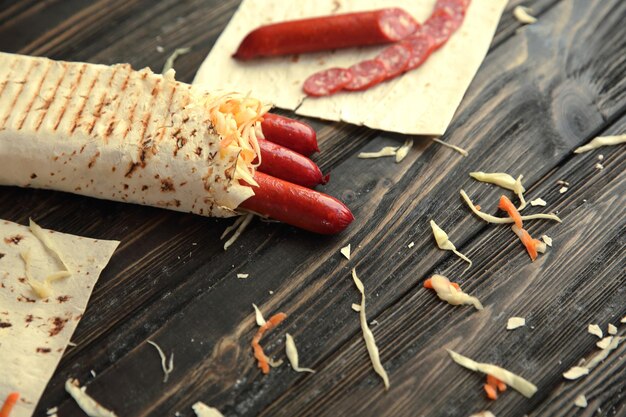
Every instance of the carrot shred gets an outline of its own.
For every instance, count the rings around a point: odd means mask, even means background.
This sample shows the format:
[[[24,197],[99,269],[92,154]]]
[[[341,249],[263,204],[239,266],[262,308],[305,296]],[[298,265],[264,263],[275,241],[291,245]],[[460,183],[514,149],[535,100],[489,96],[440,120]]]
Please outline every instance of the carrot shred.
[[[507,387],[507,386],[504,382],[500,381],[499,381],[497,385],[498,390],[501,392],[502,392],[506,391]]]
[[[486,393],[487,397],[491,400],[495,400],[498,398],[497,389],[493,387],[493,386],[485,383],[483,387]]]
[[[429,289],[433,289],[432,281],[431,278],[428,278],[428,279],[424,281],[423,286],[424,288]],[[458,290],[461,290],[460,286],[456,283],[452,282],[449,283]]]
[[[13,408],[17,402],[19,398],[19,393],[17,392],[11,392],[7,397],[1,409],[0,410],[0,417],[9,417],[10,414]]]
[[[268,331],[279,325],[287,316],[286,314],[281,312],[274,315],[268,319],[264,325],[260,326],[253,338],[251,345],[253,349],[254,355],[258,362],[258,367],[262,369],[263,374],[268,374],[270,369],[269,362],[269,358],[265,354],[262,347],[259,343],[264,334]],[[4,417],[1,414],[0,417]]]
[[[521,228],[523,227],[521,215],[517,209],[510,200],[506,196],[502,195],[498,204],[498,208],[508,213],[518,227]]]
[[[506,391],[507,387],[505,383],[494,376],[490,374],[487,374],[487,384],[492,386],[498,390],[498,391],[502,392]]]
[[[477,204],[475,206],[476,210],[480,211],[481,210],[481,206]]]
[[[529,233],[524,229],[520,227],[520,238],[528,253],[532,261],[535,261],[538,255],[537,246],[536,248],[537,241],[531,237]]]
[[[483,387],[485,391],[488,398],[495,401],[498,397],[498,391],[502,392],[506,391],[507,387],[505,383],[494,376],[487,373],[486,382]]]

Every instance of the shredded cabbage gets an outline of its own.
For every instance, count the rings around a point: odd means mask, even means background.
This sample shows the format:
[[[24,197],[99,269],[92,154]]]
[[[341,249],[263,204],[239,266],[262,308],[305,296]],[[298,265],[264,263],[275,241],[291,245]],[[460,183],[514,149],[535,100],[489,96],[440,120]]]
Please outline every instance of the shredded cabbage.
[[[523,395],[528,398],[532,397],[537,391],[537,387],[533,384],[525,379],[503,368],[487,363],[480,363],[448,349],[447,350],[453,360],[458,364],[473,371],[481,372],[485,374],[493,376],[519,392]]]
[[[352,274],[354,282],[361,295],[361,302],[359,316],[360,314],[360,321],[364,339],[369,356],[375,371],[383,380],[385,388],[388,390],[389,386],[389,381],[388,376],[380,360],[378,347],[377,346],[373,334],[368,325],[365,308],[365,296],[364,285],[358,277],[354,268],[353,267]]]
[[[433,288],[440,299],[447,302],[452,305],[473,305],[478,310],[483,310],[483,307],[480,301],[476,298],[465,293],[453,285],[451,283],[447,277],[436,274],[430,278]]]
[[[299,361],[298,352],[293,337],[288,333],[286,333],[286,345],[285,343],[286,350],[286,354],[289,360],[293,370],[297,372],[304,372],[315,373],[314,369],[307,368],[303,368],[299,367]]]
[[[163,383],[166,383],[169,377],[169,374],[173,371],[174,367],[174,353],[171,354],[168,363],[167,360],[166,355],[159,345],[153,341],[147,340],[147,344],[148,343],[156,348],[161,360],[161,366],[164,373]]]
[[[456,254],[460,258],[469,263],[468,269],[472,265],[472,261],[466,256],[458,251],[453,243],[449,239],[447,233],[442,229],[432,220],[430,220],[430,225],[432,229],[436,242],[439,248],[443,250],[449,250]]]
[[[473,213],[488,223],[501,224],[513,223],[514,222],[513,218],[509,217],[503,218],[494,216],[483,212],[477,209],[473,203],[464,190],[460,190],[461,196]],[[541,214],[536,214],[521,216],[523,221],[530,220],[540,220],[538,219],[552,220],[556,221],[560,223],[562,222],[560,218],[553,214],[543,214],[539,213]]]

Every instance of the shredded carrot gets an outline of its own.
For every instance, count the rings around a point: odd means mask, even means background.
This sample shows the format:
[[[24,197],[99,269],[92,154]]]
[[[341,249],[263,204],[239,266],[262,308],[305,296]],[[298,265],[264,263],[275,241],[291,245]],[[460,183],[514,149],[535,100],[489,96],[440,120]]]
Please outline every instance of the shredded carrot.
[[[523,228],[522,220],[521,216],[517,209],[510,200],[506,196],[502,195],[500,199],[498,207],[502,210],[507,212],[512,219],[513,219],[515,223],[519,228]]]
[[[524,229],[520,227],[520,238],[526,249],[532,261],[535,261],[538,255],[537,246],[537,241],[531,237],[529,233]]]
[[[487,380],[483,387],[485,391],[488,398],[495,401],[498,397],[498,391],[502,392],[506,391],[507,387],[506,384],[491,374],[487,374]]]
[[[497,388],[498,391],[502,392],[506,391],[507,387],[506,384],[494,376],[490,374],[487,374],[487,384],[493,386],[491,387]]]
[[[487,397],[491,400],[495,400],[498,398],[497,389],[493,387],[493,386],[485,383],[483,387],[486,393]]]
[[[423,286],[424,288],[429,289],[433,289],[432,282],[431,278],[428,278],[428,279],[424,281]],[[458,290],[461,290],[460,286],[456,283],[452,282],[449,283]]]
[[[17,402],[19,398],[19,393],[15,392],[11,392],[7,397],[1,409],[0,410],[0,417],[9,417],[10,414],[13,408]]]
[[[477,204],[476,203],[475,207],[479,212],[481,210],[481,206]]]
[[[431,278],[428,278],[428,279],[424,281],[423,286],[424,288],[429,289],[433,289],[432,282]],[[461,289],[459,285],[459,284],[452,282],[449,283],[458,290],[460,291]]]
[[[266,323],[260,326],[252,340],[251,344],[254,352],[254,356],[258,362],[258,366],[264,374],[268,374],[270,369],[269,362],[269,358],[265,354],[262,348],[259,343],[265,332],[270,330],[277,326],[287,317],[286,314],[281,312],[274,315],[267,320]],[[1,415],[0,415],[0,417],[5,417]]]

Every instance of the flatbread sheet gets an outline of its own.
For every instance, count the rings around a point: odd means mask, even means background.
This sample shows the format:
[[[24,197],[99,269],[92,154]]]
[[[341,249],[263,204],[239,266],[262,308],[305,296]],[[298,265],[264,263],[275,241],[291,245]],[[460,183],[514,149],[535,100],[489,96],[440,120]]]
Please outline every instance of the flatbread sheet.
[[[31,277],[41,283],[46,276],[64,269],[61,263],[26,226],[0,219],[0,403],[13,391],[19,392],[20,398],[10,417],[28,417],[32,415],[45,388],[64,352],[76,327],[84,312],[94,286],[100,274],[109,261],[119,242],[92,239],[44,230],[58,249],[71,272],[70,276],[50,283],[51,294],[48,298],[40,299],[27,282],[25,264],[21,254],[28,253]]]
[[[462,26],[443,47],[431,55],[424,65],[399,77],[362,92],[347,92],[321,98],[308,98],[302,90],[303,81],[310,75],[322,69],[338,66],[346,68],[362,60],[373,58],[385,46],[341,50],[337,51],[240,62],[231,57],[246,34],[261,25],[282,21],[315,16],[377,9],[387,7],[401,7],[413,15],[418,22],[424,22],[432,12],[436,0],[398,0],[391,3],[384,0],[319,0],[310,2],[285,0],[244,0],[197,73],[194,82],[212,90],[223,89],[248,93],[280,108],[295,110],[297,114],[335,121],[342,121],[371,128],[408,134],[443,135],[488,50],[507,0],[472,0]]]

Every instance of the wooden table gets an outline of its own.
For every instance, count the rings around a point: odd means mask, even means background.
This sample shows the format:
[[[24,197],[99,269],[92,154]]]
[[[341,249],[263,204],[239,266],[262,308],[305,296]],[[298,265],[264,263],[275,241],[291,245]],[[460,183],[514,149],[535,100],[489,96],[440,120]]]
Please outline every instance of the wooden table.
[[[95,398],[124,416],[192,416],[191,405],[199,400],[218,408],[227,416],[365,415],[378,416],[463,416],[488,408],[499,416],[626,416],[625,342],[585,379],[567,383],[560,374],[594,352],[597,339],[586,332],[588,323],[598,323],[604,330],[626,314],[626,146],[616,146],[576,156],[571,151],[598,135],[626,132],[626,2],[619,0],[525,0],[540,20],[524,28],[510,15],[516,0],[505,11],[490,51],[466,95],[444,140],[470,150],[467,159],[423,137],[400,165],[388,159],[358,160],[357,153],[399,143],[404,137],[345,124],[310,120],[319,134],[321,152],[315,158],[325,172],[332,171],[332,180],[323,190],[346,201],[357,218],[350,228],[337,237],[320,237],[282,225],[255,222],[234,246],[224,253],[218,236],[233,220],[218,220],[46,191],[1,187],[0,217],[25,224],[30,216],[44,226],[70,233],[123,241],[100,279],[82,322],[40,403],[37,415],[56,405],[61,417],[82,415],[62,387],[69,376],[78,378]],[[99,63],[129,62],[136,68],[149,66],[158,73],[168,55],[177,47],[190,46],[193,52],[176,60],[177,78],[189,82],[238,5],[235,0],[100,0],[0,1],[0,50]],[[527,212],[556,211],[564,223],[528,222],[530,234],[553,236],[555,246],[533,264],[508,227],[488,225],[471,214],[458,195],[462,187],[488,212],[494,213],[501,189],[471,180],[467,173],[477,170],[523,174],[529,200],[541,196],[549,206],[528,208]],[[285,331],[295,336],[302,364],[317,369],[315,374],[298,374],[285,364],[263,377],[253,360],[249,344],[255,329],[252,302],[268,314],[284,310],[290,318],[262,341],[268,353],[283,357]],[[530,400],[509,389],[495,404],[487,401],[482,390],[483,378],[452,363],[444,348],[450,348],[481,361],[497,363],[535,382],[540,389]],[[350,305],[361,300],[349,274],[355,266],[366,287],[367,311],[391,384],[388,393],[370,366],[357,316]],[[436,272],[451,277],[485,304],[485,311],[449,306],[421,287],[424,279]],[[428,223],[432,218],[449,233],[454,244],[474,261],[473,267],[436,247]],[[145,341],[153,340],[175,355],[175,369],[165,384],[156,350]],[[511,332],[504,329],[510,316],[525,316],[528,326]],[[577,395],[585,394],[590,404],[586,411],[573,405]],[[347,262],[338,250],[350,242],[353,258]],[[560,194],[558,180],[568,181],[569,189]],[[249,279],[237,279],[236,273],[249,273]],[[601,153],[603,170],[594,167]]]

